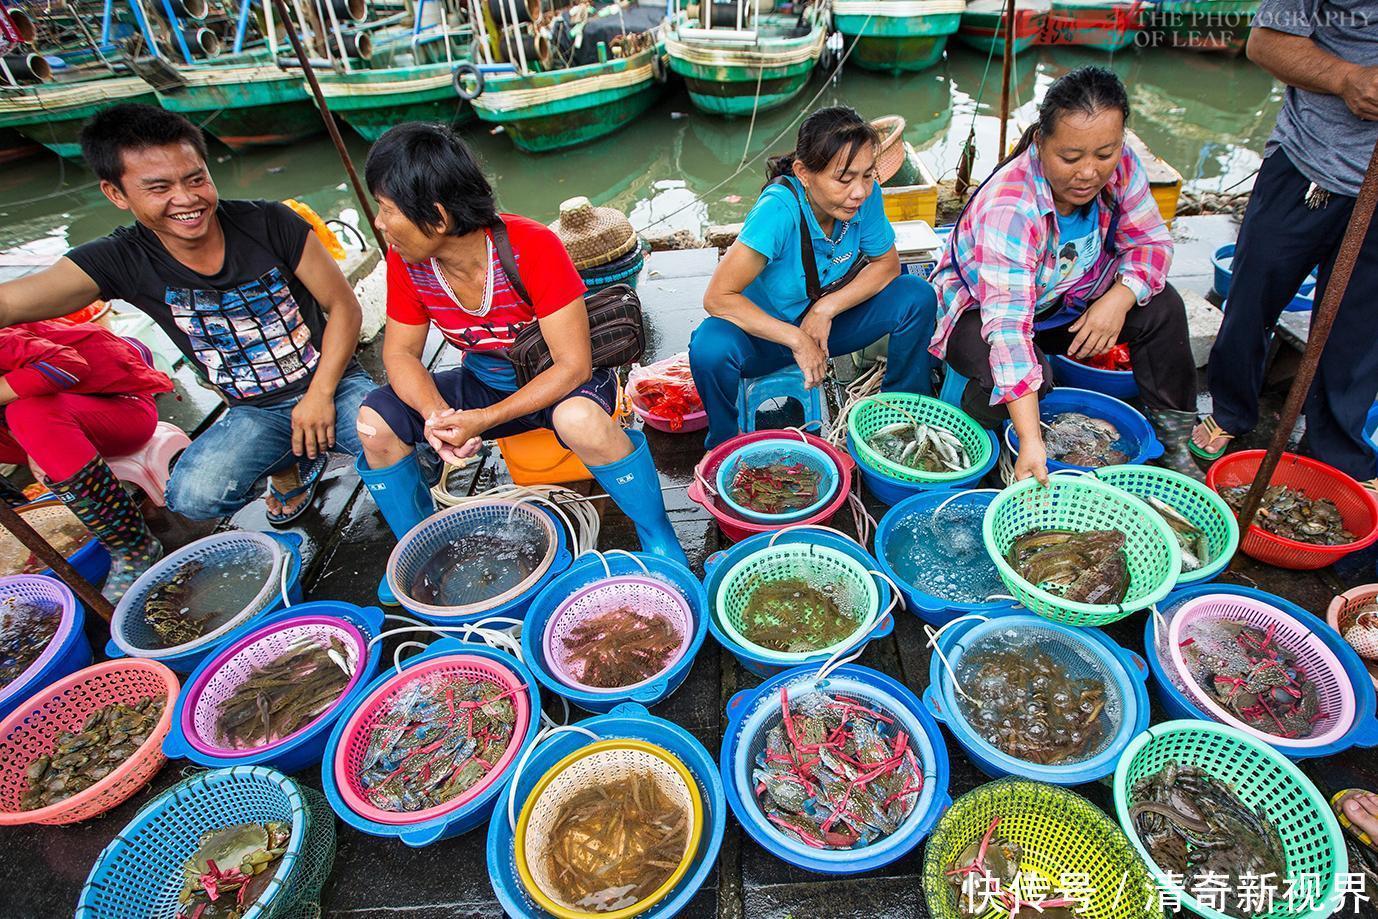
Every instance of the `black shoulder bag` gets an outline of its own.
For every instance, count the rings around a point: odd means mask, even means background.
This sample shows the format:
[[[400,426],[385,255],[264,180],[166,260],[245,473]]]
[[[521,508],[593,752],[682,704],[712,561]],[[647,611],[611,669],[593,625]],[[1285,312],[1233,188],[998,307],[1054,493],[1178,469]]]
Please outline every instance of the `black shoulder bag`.
[[[640,301],[635,291],[626,284],[616,284],[587,295],[585,301],[588,317],[593,368],[616,368],[638,361],[645,353],[646,337]],[[541,334],[538,321],[531,321],[518,334],[506,353],[513,365],[519,386],[524,386],[554,363],[548,346]],[[532,301],[519,276],[505,225],[500,219],[492,228],[495,250],[504,271],[518,296],[529,305]]]
[[[782,185],[789,189],[799,206],[799,228],[801,247],[801,258],[806,284],[806,291],[810,307],[825,295],[836,291],[846,286],[869,264],[869,258],[858,249],[857,260],[843,276],[824,287],[820,287],[820,280],[805,212],[807,203],[785,176],[777,176],[768,184],[775,185]]]

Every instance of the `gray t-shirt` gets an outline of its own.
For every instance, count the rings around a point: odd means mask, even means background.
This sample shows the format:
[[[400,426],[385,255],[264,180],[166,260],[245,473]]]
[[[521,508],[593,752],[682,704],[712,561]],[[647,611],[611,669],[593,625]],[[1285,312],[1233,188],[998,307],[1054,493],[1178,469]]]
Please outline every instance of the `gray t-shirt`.
[[[1269,155],[1279,144],[1297,167],[1309,180],[1332,192],[1350,197],[1356,196],[1378,137],[1378,122],[1361,120],[1351,111],[1340,96],[1312,92],[1289,86],[1286,90],[1284,104],[1264,154]],[[1312,38],[1322,49],[1346,61],[1365,66],[1378,66],[1378,0],[1262,0],[1251,25]]]

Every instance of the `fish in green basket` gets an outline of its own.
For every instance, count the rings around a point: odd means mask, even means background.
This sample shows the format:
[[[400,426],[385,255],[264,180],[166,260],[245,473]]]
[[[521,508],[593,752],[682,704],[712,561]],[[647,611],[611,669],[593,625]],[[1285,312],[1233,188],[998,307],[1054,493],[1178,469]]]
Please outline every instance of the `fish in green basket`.
[[[1168,524],[1178,542],[1182,556],[1182,571],[1186,573],[1198,570],[1209,561],[1209,546],[1204,532],[1169,504],[1153,496],[1146,496],[1145,500]]]
[[[942,427],[906,422],[898,422],[882,428],[867,438],[867,444],[887,460],[915,471],[938,473],[961,471],[971,467],[971,461],[961,440],[950,431]]]

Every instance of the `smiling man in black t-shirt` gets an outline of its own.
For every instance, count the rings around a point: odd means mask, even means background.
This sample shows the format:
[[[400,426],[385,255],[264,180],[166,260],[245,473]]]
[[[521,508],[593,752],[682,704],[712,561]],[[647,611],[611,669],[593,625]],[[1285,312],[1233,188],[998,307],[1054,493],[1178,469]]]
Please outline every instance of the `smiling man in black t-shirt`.
[[[361,450],[352,420],[373,383],[353,359],[362,316],[356,296],[334,260],[306,223],[283,204],[261,201],[220,200],[207,167],[205,143],[200,130],[181,116],[152,106],[125,104],[99,112],[82,130],[83,153],[109,201],[132,214],[137,222],[74,249],[49,269],[0,285],[0,326],[66,315],[98,298],[127,300],[154,319],[230,405],[229,410],[184,452],[167,487],[168,506],[186,516],[201,519],[230,514],[249,503],[268,480],[268,519],[277,525],[293,519],[307,508],[332,448],[357,455]]]

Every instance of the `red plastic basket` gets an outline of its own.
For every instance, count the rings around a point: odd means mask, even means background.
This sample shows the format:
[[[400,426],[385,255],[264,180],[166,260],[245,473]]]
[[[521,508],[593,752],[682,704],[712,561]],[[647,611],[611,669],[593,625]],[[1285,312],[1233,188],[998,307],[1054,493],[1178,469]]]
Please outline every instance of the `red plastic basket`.
[[[689,498],[704,507],[716,521],[725,536],[734,543],[757,533],[777,531],[786,524],[750,522],[731,511],[724,502],[712,492],[712,483],[716,482],[718,468],[734,452],[745,445],[761,441],[785,438],[797,438],[801,435],[795,431],[766,430],[738,435],[721,444],[709,452],[695,468],[695,478],[688,490]],[[791,522],[789,526],[827,523],[845,503],[850,492],[855,462],[849,454],[818,437],[804,433],[806,442],[824,451],[836,464],[839,474],[838,488],[832,499],[816,513],[805,519]]]
[[[94,817],[124,802],[142,787],[166,764],[161,745],[169,729],[180,685],[173,671],[156,661],[130,658],[114,660],[83,669],[49,686],[26,701],[0,723],[0,825],[45,824],[70,824]],[[20,809],[20,800],[27,786],[25,771],[34,758],[50,753],[59,732],[78,729],[92,711],[115,702],[133,703],[154,694],[164,698],[163,713],[153,732],[131,757],[95,785],[59,803],[30,811]]]
[[[1313,545],[1272,534],[1254,524],[1241,540],[1241,551],[1261,562],[1292,570],[1313,570],[1328,566],[1344,556],[1369,546],[1378,540],[1378,497],[1351,478],[1333,467],[1310,458],[1284,453],[1270,484],[1301,490],[1312,499],[1326,498],[1335,503],[1348,530],[1357,537],[1354,542],[1333,546]],[[1253,482],[1265,453],[1262,449],[1227,454],[1212,465],[1207,473],[1207,485],[1215,490]]]

